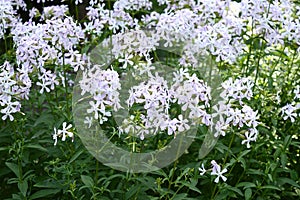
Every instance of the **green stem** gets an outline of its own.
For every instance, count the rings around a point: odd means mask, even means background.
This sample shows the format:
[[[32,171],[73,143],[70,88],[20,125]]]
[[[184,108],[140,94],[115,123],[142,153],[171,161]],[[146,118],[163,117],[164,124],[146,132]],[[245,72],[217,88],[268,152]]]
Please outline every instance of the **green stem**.
[[[211,199],[215,199],[214,198],[218,193],[218,192],[215,194],[217,187],[217,185],[215,185],[215,186],[212,193],[211,198]],[[230,149],[233,143],[235,136],[235,134],[232,134],[231,140],[229,144],[228,149]],[[227,151],[223,162],[223,164],[224,166],[226,162],[228,157],[229,151]]]
[[[175,171],[175,170],[177,166],[178,160],[176,160],[174,163],[173,168],[172,172],[173,170],[173,172],[171,176],[171,179],[169,181],[168,190],[172,189],[171,188],[171,186],[173,182]],[[178,149],[176,153],[177,154],[176,157],[177,158],[179,157],[179,152],[181,148],[182,144],[183,136],[182,134],[179,144]],[[166,199],[168,196],[167,194]]]
[[[70,110],[69,106],[68,91],[67,75],[66,74],[65,59],[65,52],[63,52],[63,68],[64,76],[65,88],[66,104],[66,109],[68,120],[72,119],[71,118]]]
[[[7,47],[7,43],[6,36],[4,36],[5,50],[6,54],[8,50]]]
[[[249,67],[250,57],[252,53],[253,38],[254,32],[254,28],[253,30],[254,22],[252,18],[251,31],[251,37],[250,37],[252,41],[250,46],[249,49],[249,53],[247,54],[247,58],[246,65],[245,74],[248,75],[248,71]]]
[[[78,5],[75,5],[75,11],[76,19],[79,20],[78,13]]]

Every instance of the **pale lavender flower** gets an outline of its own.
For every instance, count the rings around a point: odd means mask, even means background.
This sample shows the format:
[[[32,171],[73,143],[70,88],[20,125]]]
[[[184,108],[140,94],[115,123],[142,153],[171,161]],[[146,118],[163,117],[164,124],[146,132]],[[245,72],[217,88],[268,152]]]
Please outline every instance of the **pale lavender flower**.
[[[130,60],[133,58],[133,55],[129,54],[125,54],[124,59],[122,58],[121,60],[121,57],[118,61],[120,62],[124,62],[123,66],[121,67],[125,69],[126,69],[128,64],[132,66],[134,64],[133,61]]]

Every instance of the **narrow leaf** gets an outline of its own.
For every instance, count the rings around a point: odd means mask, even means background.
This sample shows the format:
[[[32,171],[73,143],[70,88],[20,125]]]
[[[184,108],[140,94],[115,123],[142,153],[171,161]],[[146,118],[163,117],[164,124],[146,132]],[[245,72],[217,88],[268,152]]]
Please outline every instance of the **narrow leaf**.
[[[45,189],[38,191],[32,195],[30,197],[31,200],[40,198],[45,197],[50,195],[54,195],[58,193],[60,190],[61,189]]]

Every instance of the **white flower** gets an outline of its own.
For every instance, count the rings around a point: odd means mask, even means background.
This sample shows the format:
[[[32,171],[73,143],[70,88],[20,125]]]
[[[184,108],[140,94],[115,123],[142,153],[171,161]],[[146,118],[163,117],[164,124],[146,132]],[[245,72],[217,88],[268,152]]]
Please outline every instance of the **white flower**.
[[[204,168],[204,164],[202,162],[201,169],[199,166],[198,170],[202,173],[200,173],[201,176],[205,174],[206,173],[206,169]]]
[[[7,118],[8,116],[11,122],[12,121],[14,120],[14,117],[10,114],[18,112],[20,110],[21,104],[18,102],[11,102],[11,97],[9,96],[8,100],[10,101],[6,102],[6,107],[2,109],[1,110],[0,112],[5,115],[2,116],[2,120],[6,120]]]
[[[75,0],[75,5],[78,5],[79,3],[83,3],[83,0]]]
[[[183,119],[183,117],[184,116],[180,115],[178,117],[178,125],[177,125],[179,133],[180,132],[182,132],[189,129],[190,127],[188,124],[189,121],[187,119]]]
[[[218,104],[213,106],[213,110],[214,108],[215,112],[213,112],[211,116],[213,119],[217,117],[220,119],[217,119],[221,122],[224,122],[224,116],[226,113],[228,107],[225,103],[224,101],[219,101]]]
[[[297,113],[295,113],[293,112],[297,110],[297,107],[294,106],[290,104],[288,104],[282,108],[281,107],[282,116],[283,114],[283,119],[286,120],[287,120],[289,117],[292,123],[294,122],[296,117],[297,117]]]
[[[54,130],[53,139],[55,142],[54,141],[54,146],[56,146],[57,142],[58,135],[57,134],[57,130],[54,126]]]
[[[225,100],[227,100],[230,98],[232,98],[236,100],[239,100],[240,104],[243,98],[245,98],[249,100],[253,96],[252,89],[254,85],[253,81],[251,79],[247,78],[243,78],[234,80],[234,82],[232,78],[229,78],[228,80],[222,83],[222,86],[224,89],[220,96]]]
[[[245,144],[246,142],[247,148],[250,148],[250,142],[256,141],[258,133],[257,129],[253,128],[250,128],[249,130],[245,132],[245,135],[246,139],[242,141],[242,144]]]
[[[91,107],[92,108],[87,109],[87,113],[91,113],[94,112],[94,118],[97,119],[98,119],[99,115],[98,111],[99,112],[100,111],[99,106],[100,105],[99,101],[96,101],[96,104],[94,101],[90,101],[89,103]]]
[[[37,85],[41,86],[42,87],[40,91],[41,95],[42,94],[44,93],[44,89],[47,91],[45,92],[50,92],[50,88],[46,87],[52,84],[50,83],[52,82],[47,82],[44,80],[42,80],[42,83],[38,82],[37,81]]]
[[[221,121],[217,121],[215,125],[212,125],[212,129],[217,132],[214,133],[214,137],[218,137],[220,135],[225,136],[225,131],[228,129],[229,125]]]
[[[71,138],[72,138],[72,143],[74,140],[74,136],[73,132],[72,132],[68,130],[72,128],[72,126],[70,123],[68,126],[66,122],[63,122],[62,126],[63,124],[62,130],[57,130],[54,126],[54,133],[52,137],[54,141],[54,145],[58,144],[57,143],[58,137],[62,137],[62,141],[65,141],[67,136]]]
[[[99,116],[99,123],[102,124],[106,121],[108,121],[108,118],[104,116],[100,115]]]
[[[178,120],[176,118],[174,119],[169,121],[167,126],[168,130],[168,135],[171,135],[176,132]]]
[[[87,124],[88,128],[90,128],[92,124],[93,117],[87,117],[89,116],[85,117],[84,123]]]
[[[133,55],[129,54],[125,54],[125,58],[124,59],[120,59],[117,61],[122,62],[124,62],[124,66],[123,64],[122,68],[126,69],[128,64],[131,65],[135,64],[132,62],[134,61],[129,60],[133,58]]]
[[[58,135],[62,135],[62,141],[65,141],[66,137],[67,136],[71,138],[72,138],[72,142],[73,142],[74,136],[72,132],[68,131],[71,127],[72,129],[72,125],[70,123],[68,126],[66,122],[63,122],[63,126],[62,130],[58,130]]]
[[[220,182],[219,181],[220,176],[225,183],[227,179],[223,174],[227,172],[227,169],[226,168],[222,170],[221,169],[220,165],[217,164],[215,160],[212,160],[211,163],[213,166],[212,170],[211,175],[217,175],[217,178],[213,181],[216,183]]]
[[[258,124],[259,123],[255,120],[259,117],[257,115],[258,111],[254,112],[252,108],[250,106],[244,105],[242,109],[242,110],[244,114],[243,116],[244,116],[243,120],[245,124],[249,127],[254,126],[252,127],[256,127]]]
[[[226,121],[226,124],[228,124],[232,122],[233,125],[235,126],[239,125],[239,127],[242,127],[243,126],[243,122],[244,114],[237,108],[235,109],[231,109],[228,113],[229,115]]]

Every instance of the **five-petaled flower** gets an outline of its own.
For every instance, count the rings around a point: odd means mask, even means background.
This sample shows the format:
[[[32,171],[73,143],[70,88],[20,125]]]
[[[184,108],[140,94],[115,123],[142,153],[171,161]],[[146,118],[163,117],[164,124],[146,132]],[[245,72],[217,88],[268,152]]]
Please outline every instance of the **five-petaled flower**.
[[[54,126],[54,133],[53,135],[54,145],[58,144],[57,143],[58,137],[62,137],[62,141],[65,141],[67,137],[72,138],[72,143],[74,140],[74,136],[73,132],[70,131],[71,127],[72,129],[72,124],[67,125],[66,121],[65,123],[64,121],[62,125],[63,126],[61,130],[59,129],[57,130]]]

